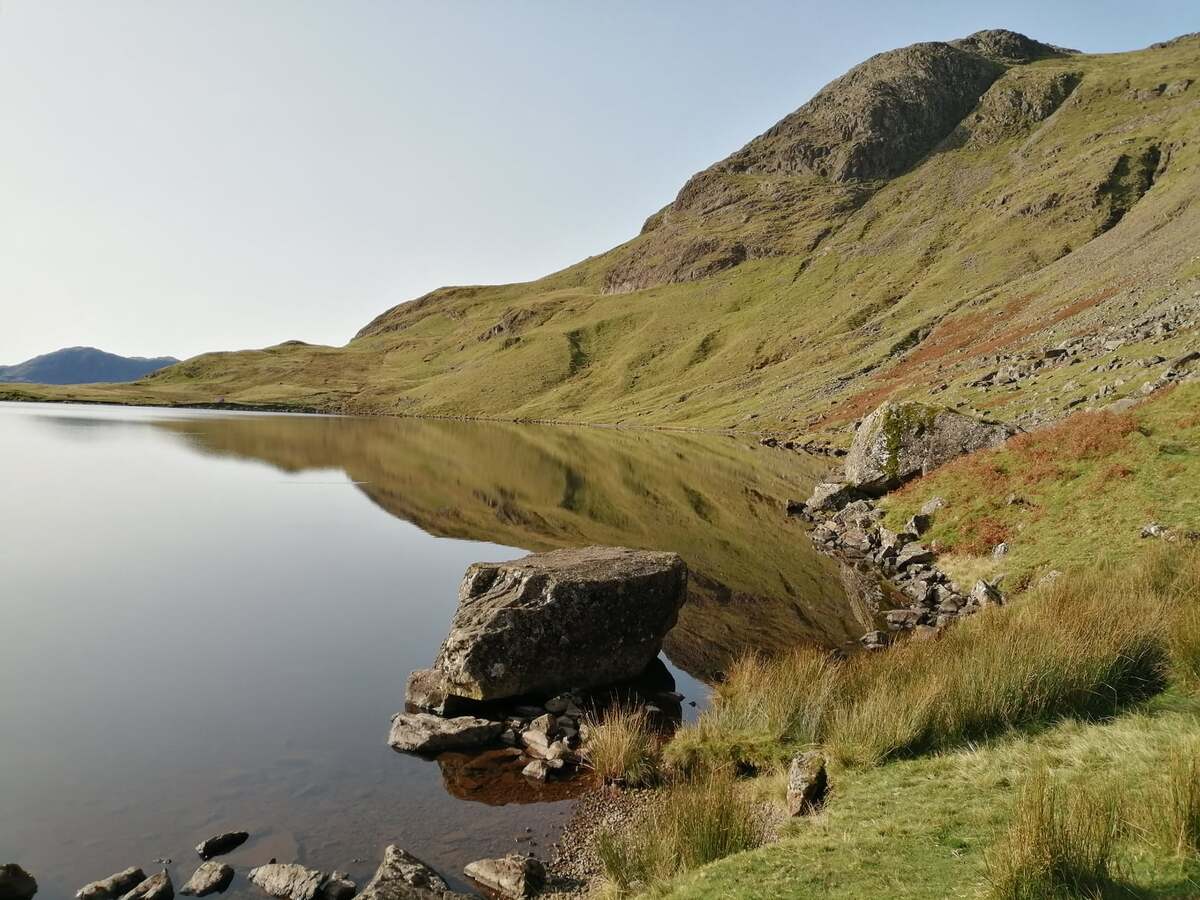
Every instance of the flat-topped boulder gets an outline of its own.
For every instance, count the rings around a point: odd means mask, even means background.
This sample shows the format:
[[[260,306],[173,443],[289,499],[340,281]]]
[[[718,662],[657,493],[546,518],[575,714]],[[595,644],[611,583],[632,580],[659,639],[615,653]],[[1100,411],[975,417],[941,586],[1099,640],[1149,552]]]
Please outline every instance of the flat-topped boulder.
[[[897,403],[887,400],[861,423],[845,461],[843,484],[864,493],[877,494],[894,488],[914,477],[926,473],[961,455],[1001,444],[1016,432],[1007,424],[983,421],[945,408],[918,403]]]
[[[347,900],[355,894],[356,885],[340,872],[329,874],[297,864],[270,863],[253,869],[249,872],[249,880],[271,896],[285,900]]]
[[[469,716],[446,718],[428,713],[401,713],[394,714],[388,740],[389,746],[398,751],[431,755],[446,751],[467,749],[482,746],[498,738],[503,728],[503,723]]]
[[[678,554],[596,546],[534,554],[510,562],[473,564],[460,585],[458,609],[432,669],[415,672],[409,682],[408,702],[418,707],[443,710],[451,697],[490,700],[621,682],[637,677],[657,657],[686,597],[687,568]]]
[[[89,883],[76,892],[75,897],[79,900],[115,900],[128,892],[146,879],[144,871],[139,867],[130,867],[120,872],[114,873],[106,878]]]

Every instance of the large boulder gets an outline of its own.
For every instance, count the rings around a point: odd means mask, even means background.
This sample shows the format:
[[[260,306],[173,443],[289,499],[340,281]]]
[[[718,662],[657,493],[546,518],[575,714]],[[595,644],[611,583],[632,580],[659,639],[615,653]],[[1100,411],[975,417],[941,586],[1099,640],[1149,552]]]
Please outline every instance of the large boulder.
[[[1014,434],[1016,430],[1006,424],[982,421],[948,409],[917,403],[897,403],[887,400],[861,423],[845,461],[845,484],[866,493],[879,494],[892,489],[915,476],[927,473],[958,456],[978,450],[998,446]]]
[[[371,880],[359,895],[357,900],[449,900],[468,896],[453,892],[443,878],[423,862],[395,845],[390,845],[385,850],[384,859]]]
[[[507,898],[518,900],[532,896],[543,888],[546,876],[544,865],[537,859],[516,854],[510,854],[502,858],[484,859],[470,863],[465,868],[465,875],[487,889]]]
[[[597,546],[535,554],[510,562],[473,564],[461,583],[458,608],[432,670],[414,673],[406,699],[417,707],[436,708],[449,697],[489,700],[619,682],[637,677],[657,656],[686,596],[687,568],[678,554]]]

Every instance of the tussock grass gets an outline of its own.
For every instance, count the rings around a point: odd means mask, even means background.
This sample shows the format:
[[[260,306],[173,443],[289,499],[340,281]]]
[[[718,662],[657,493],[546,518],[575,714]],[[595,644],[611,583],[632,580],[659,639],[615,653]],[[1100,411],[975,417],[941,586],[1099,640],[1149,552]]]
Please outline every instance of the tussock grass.
[[[597,848],[609,893],[618,897],[641,892],[663,883],[677,875],[724,857],[760,846],[764,840],[764,830],[761,818],[752,799],[742,792],[729,772],[711,771],[694,781],[678,783],[666,789],[650,814],[622,832],[603,832],[597,838]]]
[[[1192,739],[1174,747],[1168,757],[1158,802],[1151,804],[1153,820],[1162,843],[1170,851],[1182,856],[1200,856],[1200,739]]]
[[[1112,792],[1093,792],[1078,788],[1066,788],[1055,782],[1044,768],[1035,771],[1021,791],[1010,825],[1004,837],[986,856],[986,870],[993,900],[1048,900],[1052,898],[1103,897],[1113,883],[1114,853],[1122,828],[1118,804]]]
[[[607,711],[602,718],[589,717],[585,719],[588,735],[586,750],[586,762],[605,782],[634,787],[646,786],[657,780],[660,738],[652,726],[644,709],[618,706]]]
[[[772,659],[754,653],[736,660],[714,692],[711,705],[694,725],[679,731],[666,749],[666,760],[675,770],[687,774],[730,764],[758,769],[781,762],[789,748],[814,744],[822,738],[840,680],[840,668],[825,650],[805,647]]]

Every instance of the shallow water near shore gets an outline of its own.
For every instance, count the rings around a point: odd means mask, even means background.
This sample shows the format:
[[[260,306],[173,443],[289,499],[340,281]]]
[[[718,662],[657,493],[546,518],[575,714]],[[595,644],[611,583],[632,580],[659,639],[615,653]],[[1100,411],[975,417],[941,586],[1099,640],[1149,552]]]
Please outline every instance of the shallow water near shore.
[[[198,864],[193,845],[218,830],[247,829],[253,838],[225,859],[239,871],[227,897],[259,895],[244,879],[247,868],[272,858],[350,872],[362,886],[391,842],[412,851],[462,887],[461,866],[475,858],[531,848],[544,857],[571,809],[571,787],[530,785],[504,765],[459,754],[429,761],[394,753],[384,744],[390,715],[402,707],[407,672],[431,662],[454,611],[458,579],[473,561],[510,559],[531,551],[596,543],[676,550],[692,570],[689,600],[663,654],[682,694],[702,707],[709,682],[743,648],[781,649],[803,642],[845,644],[870,627],[869,614],[845,596],[835,563],[813,552],[799,524],[784,517],[784,499],[804,496],[826,463],[727,436],[420,420],[343,418],[56,405],[0,404],[0,633],[0,861],[19,861],[39,879],[39,898],[70,897],[83,883],[135,864],[152,873],[165,857],[178,889]]]

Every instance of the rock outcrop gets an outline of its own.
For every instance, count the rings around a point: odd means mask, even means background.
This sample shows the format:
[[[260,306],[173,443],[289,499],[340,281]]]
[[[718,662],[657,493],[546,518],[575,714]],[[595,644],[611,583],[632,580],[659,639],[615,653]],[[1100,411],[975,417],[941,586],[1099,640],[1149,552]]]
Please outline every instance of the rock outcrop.
[[[132,867],[111,875],[106,878],[89,883],[76,892],[75,897],[79,900],[115,900],[125,894],[146,879],[144,871],[138,867]]]
[[[36,880],[18,864],[12,863],[0,864],[0,900],[29,900],[37,893],[38,887]]]
[[[516,854],[509,854],[502,858],[477,860],[465,866],[465,874],[474,881],[488,889],[508,898],[520,899],[533,896],[544,886],[546,874],[543,864],[537,859]]]
[[[443,878],[423,862],[395,845],[389,845],[385,850],[383,861],[357,900],[451,900],[468,896],[453,892]]]
[[[870,494],[880,494],[896,487],[913,477],[924,474],[961,455],[1001,444],[1016,432],[1006,424],[982,421],[951,410],[918,403],[897,403],[887,400],[861,423],[845,461],[843,482],[854,490]]]
[[[235,874],[233,868],[223,862],[209,861],[201,864],[181,889],[179,894],[191,896],[205,896],[209,894],[223,892],[230,884]]]
[[[502,723],[469,716],[445,718],[429,713],[402,713],[394,714],[388,740],[389,746],[398,751],[431,755],[446,751],[466,749],[485,745],[495,740],[502,731]]]
[[[470,567],[460,587],[459,606],[432,670],[418,672],[410,679],[407,700],[421,708],[443,708],[448,697],[490,700],[605,684],[636,678],[656,657],[686,597],[687,568],[677,554],[598,546],[547,552],[504,563],[479,563]]]
[[[347,900],[354,895],[356,888],[353,882],[340,873],[329,874],[297,864],[272,863],[250,870],[249,879],[269,895],[286,900]]]
[[[814,812],[824,801],[828,788],[828,779],[824,755],[818,751],[809,751],[794,757],[789,767],[786,793],[787,811],[793,817]]]

